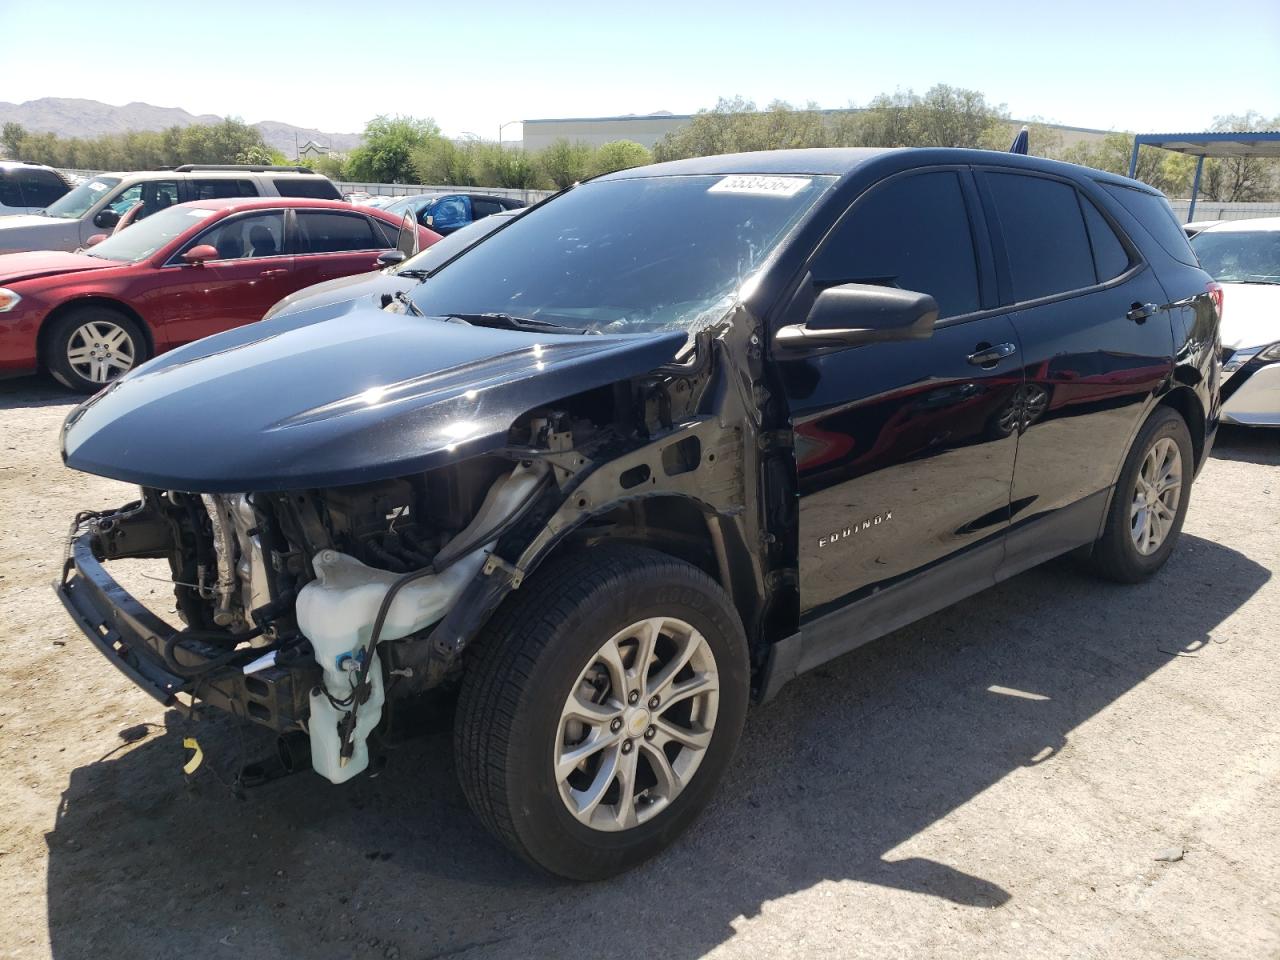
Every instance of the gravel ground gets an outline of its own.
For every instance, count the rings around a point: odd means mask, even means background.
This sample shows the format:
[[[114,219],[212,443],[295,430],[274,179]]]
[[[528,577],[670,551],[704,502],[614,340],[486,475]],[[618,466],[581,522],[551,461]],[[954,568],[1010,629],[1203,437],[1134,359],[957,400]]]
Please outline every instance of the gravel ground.
[[[63,470],[56,434],[73,401],[39,380],[0,383],[0,614],[7,654],[0,663],[0,902],[5,905],[0,957],[400,958],[559,957],[975,957],[1280,958],[1280,629],[1280,433],[1225,433],[1195,489],[1181,545],[1154,581],[1129,589],[1098,582],[1064,560],[1025,574],[805,676],[751,716],[735,764],[710,811],[672,850],[626,877],[592,886],[562,885],[533,874],[492,842],[471,819],[454,779],[447,733],[398,748],[384,773],[336,788],[307,773],[235,797],[220,778],[266,744],[221,721],[197,730],[208,760],[191,779],[182,775],[184,722],[133,687],[78,635],[51,591],[69,519],[77,509],[117,505],[132,494],[124,485]],[[125,584],[162,612],[172,608],[154,565],[134,564]]]

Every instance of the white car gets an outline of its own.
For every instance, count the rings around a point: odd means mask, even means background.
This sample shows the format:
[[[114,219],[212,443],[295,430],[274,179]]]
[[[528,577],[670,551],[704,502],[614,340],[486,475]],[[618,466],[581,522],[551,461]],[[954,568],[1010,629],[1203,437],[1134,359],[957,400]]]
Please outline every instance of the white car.
[[[1190,241],[1204,269],[1223,286],[1221,333],[1223,347],[1222,422],[1239,425],[1280,427],[1280,217],[1220,222],[1201,231]]]
[[[52,168],[45,165],[26,161],[0,160],[0,216],[12,216],[38,213],[66,194],[72,188],[67,179]]]

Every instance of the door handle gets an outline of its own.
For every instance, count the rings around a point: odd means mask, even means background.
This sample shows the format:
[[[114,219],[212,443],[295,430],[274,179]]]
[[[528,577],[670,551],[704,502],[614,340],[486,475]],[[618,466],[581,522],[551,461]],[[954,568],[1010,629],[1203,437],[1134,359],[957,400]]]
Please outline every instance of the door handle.
[[[1012,343],[1005,342],[993,346],[986,343],[980,343],[976,346],[975,351],[967,357],[968,362],[973,365],[988,368],[994,367],[1001,360],[1014,354],[1018,348]]]
[[[1132,303],[1130,309],[1126,314],[1127,319],[1139,324],[1143,324],[1149,318],[1159,309],[1157,305],[1153,303]]]
[[[282,276],[288,274],[289,270],[286,268],[277,268],[264,270],[260,273],[260,277],[267,278]]]

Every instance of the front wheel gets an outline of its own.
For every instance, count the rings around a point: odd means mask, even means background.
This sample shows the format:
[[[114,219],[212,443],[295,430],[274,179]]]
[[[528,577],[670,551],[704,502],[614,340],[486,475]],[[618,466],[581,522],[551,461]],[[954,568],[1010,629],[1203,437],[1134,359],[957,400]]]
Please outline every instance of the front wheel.
[[[460,778],[469,803],[486,826],[519,855],[556,875],[579,880],[601,879],[630,868],[664,848],[687,827],[707,803],[730,760],[743,725],[749,693],[747,648],[739,618],[724,591],[699,568],[650,549],[608,546],[589,549],[544,567],[501,609],[479,639],[465,673],[455,729],[455,749]]]
[[[1180,534],[1188,506],[1191,481],[1194,473],[1194,453],[1187,425],[1179,413],[1167,407],[1158,407],[1140,430],[1122,469],[1102,536],[1095,545],[1092,562],[1098,572],[1110,579],[1126,583],[1138,582],[1154,574],[1168,559]]]
[[[100,306],[86,306],[71,310],[55,320],[44,339],[44,363],[51,374],[66,387],[82,393],[95,392],[145,360],[148,352],[147,341],[137,323],[117,310]]]

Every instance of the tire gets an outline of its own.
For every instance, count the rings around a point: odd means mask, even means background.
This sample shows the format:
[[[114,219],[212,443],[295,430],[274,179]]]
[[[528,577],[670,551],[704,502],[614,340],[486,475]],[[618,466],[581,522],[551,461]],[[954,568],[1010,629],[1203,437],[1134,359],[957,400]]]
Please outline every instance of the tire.
[[[120,311],[109,307],[93,305],[73,309],[54,320],[45,337],[42,360],[55,379],[69,389],[83,393],[93,393],[147,359],[149,352],[148,342],[137,322]],[[84,362],[74,362],[73,357],[82,357]]]
[[[1194,453],[1188,428],[1180,414],[1169,407],[1159,407],[1153,412],[1135,439],[1120,475],[1102,535],[1095,545],[1091,559],[1092,566],[1102,576],[1121,583],[1136,583],[1148,578],[1163,566],[1174,549],[1184,521],[1195,467]],[[1176,492],[1176,503],[1170,503],[1168,495],[1156,496],[1160,509],[1143,508],[1153,489],[1163,488],[1167,464],[1174,460],[1178,481],[1166,489]],[[1160,533],[1158,543],[1153,539],[1143,542],[1143,531]],[[1154,528],[1146,526],[1146,518],[1153,513],[1156,522]],[[1157,488],[1148,485],[1153,473]]]
[[[455,757],[463,790],[474,813],[496,837],[527,861],[555,875],[574,880],[601,880],[633,867],[668,846],[703,810],[729,764],[741,732],[749,698],[749,664],[746,640],[737,613],[719,585],[697,567],[651,549],[610,545],[585,549],[547,563],[504,603],[469,651],[455,722]],[[654,636],[646,670],[635,670],[641,643]],[[589,725],[575,718],[584,702],[598,717]],[[643,698],[624,706],[621,688]],[[589,754],[575,767],[569,757],[576,749]],[[667,758],[666,775],[660,779],[658,752]],[[602,655],[606,650],[621,651],[611,666]],[[693,738],[705,744],[696,750],[681,741]],[[664,670],[670,674],[671,686],[663,687]],[[590,797],[604,798],[590,811]],[[680,656],[689,665],[676,669]]]

